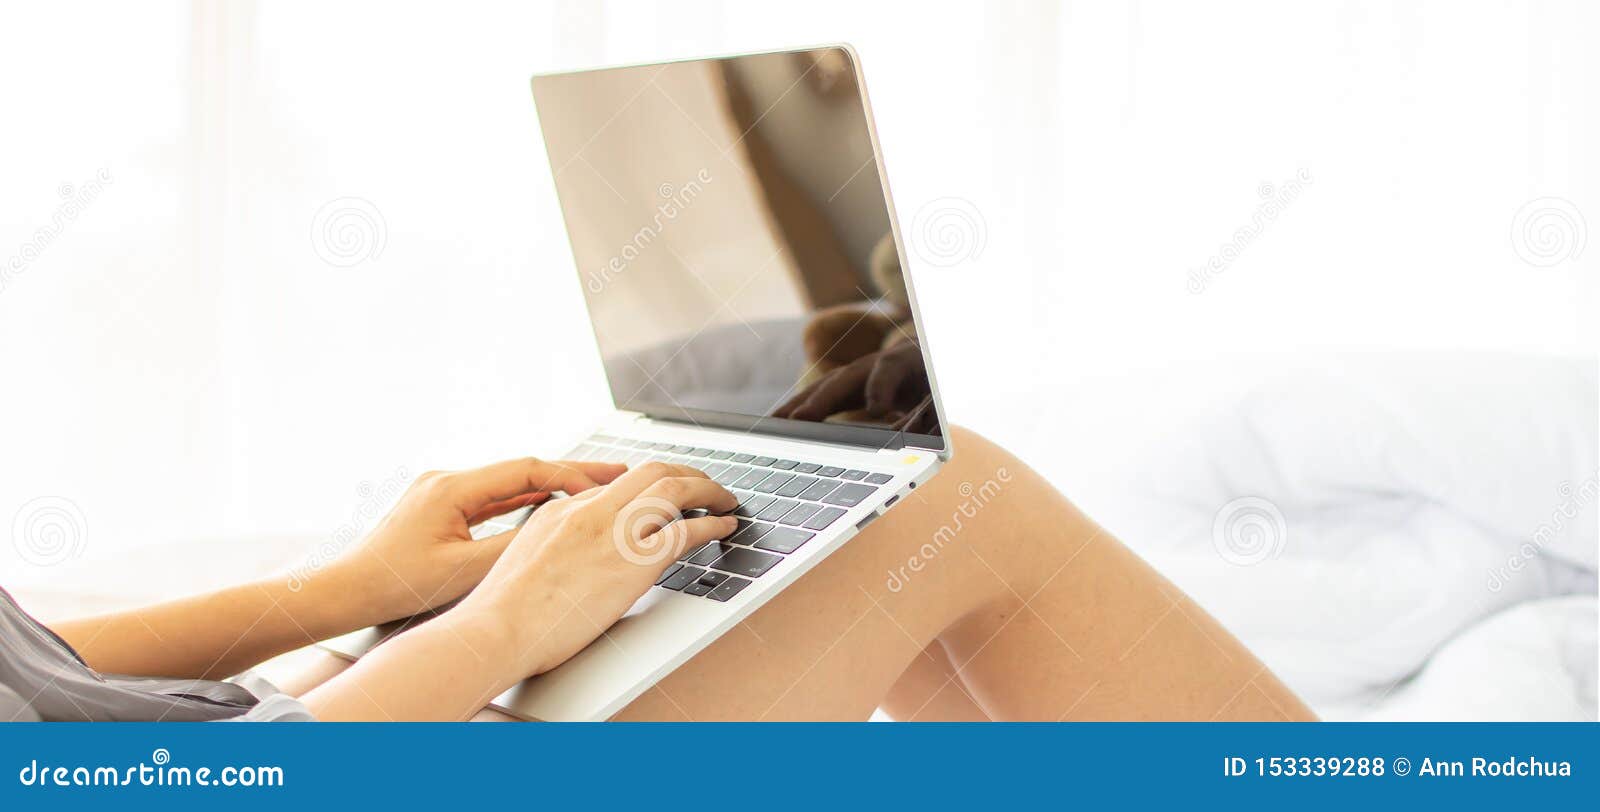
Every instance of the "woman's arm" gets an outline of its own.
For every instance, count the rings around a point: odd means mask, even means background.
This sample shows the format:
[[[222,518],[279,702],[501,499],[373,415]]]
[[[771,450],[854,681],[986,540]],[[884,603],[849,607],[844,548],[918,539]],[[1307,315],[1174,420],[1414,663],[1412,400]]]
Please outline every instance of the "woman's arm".
[[[475,541],[469,537],[472,524],[545,500],[553,490],[576,494],[618,477],[624,466],[598,463],[554,463],[525,458],[464,472],[424,474],[411,486],[385,520],[353,550],[308,576],[273,578],[131,611],[49,624],[95,669],[105,673],[219,679],[298,647],[381,622],[435,608],[459,597],[476,585],[517,534],[513,531]]]
[[[359,618],[372,616],[363,611],[355,591],[335,584],[337,577],[332,572],[294,591],[286,578],[267,579],[202,595],[183,598],[140,609],[49,624],[53,631],[66,640],[92,668],[103,673],[217,679],[235,674],[276,655],[362,627]]]
[[[549,670],[570,658],[617,620],[684,551],[730,534],[737,524],[728,516],[681,517],[688,510],[731,511],[736,505],[733,495],[695,469],[656,462],[633,469],[605,487],[542,506],[522,528],[480,584],[466,599],[441,617],[406,632],[368,653],[354,666],[301,697],[313,714],[324,721],[465,720],[522,678]]]

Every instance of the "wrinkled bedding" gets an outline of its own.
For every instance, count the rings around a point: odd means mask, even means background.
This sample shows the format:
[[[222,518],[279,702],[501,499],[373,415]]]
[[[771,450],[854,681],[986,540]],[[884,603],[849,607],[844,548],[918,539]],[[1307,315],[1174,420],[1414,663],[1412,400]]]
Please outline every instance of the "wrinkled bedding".
[[[1595,361],[1457,354],[1328,357],[1257,376],[1184,422],[1134,465],[1126,498],[1107,500],[1103,520],[1206,606],[1259,653],[1283,678],[1329,718],[1594,718],[1597,494]],[[1536,696],[1524,690],[1536,685],[1550,689]]]

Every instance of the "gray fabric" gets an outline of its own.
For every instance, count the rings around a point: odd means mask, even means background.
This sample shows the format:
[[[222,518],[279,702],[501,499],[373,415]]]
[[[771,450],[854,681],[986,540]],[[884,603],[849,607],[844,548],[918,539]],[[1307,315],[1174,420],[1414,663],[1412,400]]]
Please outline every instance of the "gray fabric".
[[[0,721],[203,721],[233,719],[252,721],[311,721],[312,717],[302,704],[274,690],[257,677],[250,686],[261,692],[260,696],[245,685],[215,681],[103,675],[88,667],[68,644],[21,609],[7,591],[0,589],[0,696]]]

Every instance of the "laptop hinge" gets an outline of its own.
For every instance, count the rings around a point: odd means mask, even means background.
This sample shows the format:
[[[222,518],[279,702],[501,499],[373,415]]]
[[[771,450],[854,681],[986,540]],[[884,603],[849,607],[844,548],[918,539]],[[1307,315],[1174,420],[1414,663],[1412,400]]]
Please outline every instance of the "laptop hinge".
[[[879,453],[897,453],[908,449],[938,454],[944,453],[937,449],[911,445],[902,439],[898,443],[885,446],[866,445],[840,441],[778,435],[771,435],[792,442],[809,443],[840,448]],[[690,420],[686,420],[664,415],[654,416],[644,413],[618,410],[618,413],[632,418],[632,422],[646,422],[698,428],[716,431],[736,431],[718,426],[707,426]]]

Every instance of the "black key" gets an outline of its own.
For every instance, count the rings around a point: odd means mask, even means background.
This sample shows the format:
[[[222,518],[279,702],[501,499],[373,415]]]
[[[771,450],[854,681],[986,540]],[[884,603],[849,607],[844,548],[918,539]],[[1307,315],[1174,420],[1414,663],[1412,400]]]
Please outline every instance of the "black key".
[[[709,542],[682,559],[686,563],[704,566],[714,561],[727,551],[734,548],[719,542]]]
[[[720,572],[707,570],[693,583],[683,589],[683,593],[695,595],[707,595],[716,587],[728,580],[730,576]]]
[[[682,563],[675,563],[661,574],[655,585],[660,585],[683,567]]]
[[[787,483],[782,486],[776,493],[780,496],[787,497],[793,497],[799,495],[812,485],[820,481],[814,478],[801,475],[797,475]]]
[[[772,525],[741,521],[742,528],[727,540],[733,543],[749,546],[753,545],[759,538],[772,529]]]
[[[760,456],[752,459],[751,464],[759,466],[771,466],[776,460],[774,457]]]
[[[776,521],[801,503],[785,499],[776,499],[759,513],[755,518],[764,521]]]
[[[689,454],[693,449],[693,447],[688,445],[676,445],[669,448],[672,453],[679,454]]]
[[[854,507],[876,492],[877,488],[867,485],[845,483],[822,499],[823,503],[847,507]]]
[[[770,467],[780,470],[792,470],[799,464],[797,461],[780,459],[773,462]]]
[[[778,520],[783,524],[798,526],[818,512],[822,507],[818,505],[806,503],[801,503]]]
[[[753,488],[769,476],[770,472],[762,469],[750,469],[748,473],[734,483],[733,487],[744,489]]]
[[[841,475],[845,469],[832,466],[824,466],[817,471],[819,476],[828,477],[837,477]]]
[[[865,479],[866,482],[877,485],[887,484],[892,480],[892,476],[887,474],[879,473],[869,473]]]
[[[830,492],[841,484],[840,482],[828,480],[818,480],[799,495],[801,498],[814,501],[820,500]]]
[[[762,575],[782,560],[780,556],[740,547],[735,547],[713,563],[713,567],[728,572],[753,578]]]
[[[854,481],[861,481],[867,474],[867,472],[855,469],[851,469],[842,472],[839,476],[844,479]]]
[[[800,526],[812,530],[823,530],[840,517],[844,515],[845,511],[835,507],[825,507]]]
[[[649,446],[652,450],[661,451],[665,451],[673,448],[673,444],[664,442],[657,442],[649,444]]]
[[[706,571],[700,567],[690,566],[683,566],[659,585],[665,588],[675,590],[681,590],[698,579]]]
[[[747,463],[752,462],[754,458],[753,455],[747,454],[739,453],[732,456],[732,461],[738,463]]]
[[[725,602],[749,585],[751,581],[740,578],[733,577],[728,579],[708,593],[707,597],[719,601]]]
[[[589,438],[591,442],[613,444],[617,442],[617,438],[609,435],[599,434],[595,434]]]
[[[808,474],[817,472],[820,467],[818,464],[808,463],[797,463],[794,468],[795,472]]]
[[[727,460],[733,456],[732,452],[722,451],[713,451],[711,455],[711,459],[718,460]]]
[[[727,469],[728,465],[725,463],[711,463],[704,466],[701,470],[709,477],[715,478],[716,475]]]
[[[764,493],[773,493],[789,481],[793,479],[793,475],[782,473],[774,473],[762,480],[755,486],[755,490]]]
[[[709,457],[712,453],[711,449],[695,447],[688,452],[691,456],[698,457]]]
[[[777,527],[764,535],[755,546],[761,549],[787,554],[793,552],[805,543],[814,537],[814,533],[790,527]]]
[[[772,497],[752,494],[749,498],[743,499],[734,513],[738,517],[753,518],[774,501]]]
[[[683,512],[681,518],[686,519],[701,518],[708,515],[708,510],[696,508],[684,511]]]
[[[725,486],[733,484],[737,480],[751,471],[747,466],[729,465],[723,471],[715,475],[711,475],[713,480]]]

